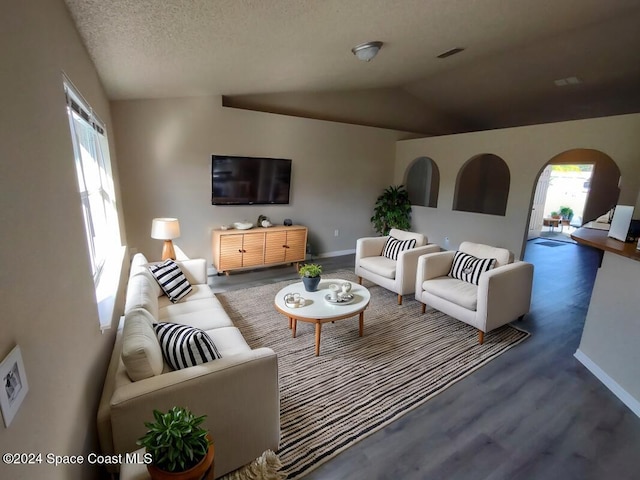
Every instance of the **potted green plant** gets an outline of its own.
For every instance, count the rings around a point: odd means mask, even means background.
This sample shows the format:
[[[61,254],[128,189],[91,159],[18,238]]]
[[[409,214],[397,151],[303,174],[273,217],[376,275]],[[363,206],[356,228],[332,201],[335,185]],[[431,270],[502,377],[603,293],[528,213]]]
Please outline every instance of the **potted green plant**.
[[[555,211],[552,211],[550,215],[552,219],[560,219],[561,217],[559,213]]]
[[[204,478],[213,468],[214,447],[207,430],[200,426],[204,420],[206,416],[196,416],[187,409],[182,407],[173,407],[166,414],[154,409],[154,422],[145,422],[148,432],[138,440],[137,444],[145,447],[147,453],[151,454],[152,463],[148,464],[147,468],[152,479],[157,480],[171,479],[192,480]]]
[[[393,228],[404,230],[410,230],[411,226],[411,222],[410,218],[411,212],[411,205],[407,191],[403,185],[387,187],[382,194],[377,199],[374,209],[374,213],[370,220],[373,224],[376,231],[382,235],[388,235],[389,231]]]
[[[321,278],[322,268],[319,264],[306,264],[301,266],[298,272],[300,276],[305,287],[306,291],[312,292],[316,291]]]
[[[573,217],[574,213],[571,207],[561,206],[559,210],[559,214],[561,215],[563,219],[571,221]]]

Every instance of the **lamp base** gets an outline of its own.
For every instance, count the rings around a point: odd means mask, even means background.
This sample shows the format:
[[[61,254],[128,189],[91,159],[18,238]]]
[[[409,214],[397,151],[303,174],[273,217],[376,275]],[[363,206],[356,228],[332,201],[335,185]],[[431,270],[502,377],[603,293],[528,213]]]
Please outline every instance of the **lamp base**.
[[[175,260],[176,256],[172,240],[165,240],[163,245],[162,256],[162,261],[169,259]]]

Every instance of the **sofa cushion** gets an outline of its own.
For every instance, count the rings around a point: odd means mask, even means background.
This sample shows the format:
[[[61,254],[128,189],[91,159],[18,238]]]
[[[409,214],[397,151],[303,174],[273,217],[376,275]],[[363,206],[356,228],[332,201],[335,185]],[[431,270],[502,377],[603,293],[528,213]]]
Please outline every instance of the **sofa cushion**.
[[[198,365],[221,358],[221,355],[212,339],[203,331],[194,327],[172,323],[167,323],[164,322],[153,325],[158,338],[165,360],[174,370],[178,370]]]
[[[373,273],[386,278],[395,279],[396,271],[397,261],[388,258],[383,256],[377,256],[375,257],[365,257],[360,259],[360,267]]]
[[[169,306],[185,305],[194,302],[196,303],[200,300],[214,298],[214,294],[209,286],[205,284],[191,284],[192,290],[190,294],[185,297],[183,297],[179,303],[172,303],[167,296],[163,295],[158,298],[158,304],[160,309]]]
[[[164,365],[162,352],[155,331],[152,326],[153,318],[145,309],[136,308],[129,311],[125,316],[125,321],[122,334],[123,338],[121,358],[126,369],[127,374],[131,380],[136,381],[152,377],[161,373]]]
[[[252,351],[237,327],[224,327],[207,330],[206,332],[214,342],[223,357],[228,357],[235,354]]]
[[[477,311],[477,295],[478,287],[471,283],[448,277],[439,277],[434,279],[428,280],[423,283],[422,287],[424,291],[451,302],[469,310]]]
[[[164,308],[160,308],[158,321],[183,324],[206,330],[234,325],[222,306],[216,298],[210,298],[176,304],[171,304]]]
[[[387,258],[393,260],[397,260],[400,252],[414,248],[415,248],[416,244],[416,239],[400,240],[392,236],[390,236],[387,240],[383,249],[382,255]]]
[[[448,274],[452,278],[478,285],[481,274],[493,268],[497,260],[493,258],[478,258],[472,255],[459,251],[457,251],[454,256],[451,268]]]
[[[129,278],[125,302],[125,314],[131,310],[137,308],[143,308],[149,312],[154,318],[158,318],[158,292],[159,288],[158,284],[149,273],[149,275],[138,274]]]
[[[169,259],[162,263],[149,266],[149,270],[153,275],[162,289],[169,298],[171,302],[176,303],[191,292],[192,288],[179,266],[175,261]]]

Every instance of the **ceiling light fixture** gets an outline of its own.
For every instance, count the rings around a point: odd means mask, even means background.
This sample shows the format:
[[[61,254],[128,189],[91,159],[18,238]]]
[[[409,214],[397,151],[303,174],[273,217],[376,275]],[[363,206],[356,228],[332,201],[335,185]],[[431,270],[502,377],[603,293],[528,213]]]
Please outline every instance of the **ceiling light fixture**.
[[[461,52],[464,51],[464,48],[457,47],[446,51],[438,55],[437,54],[437,58],[443,59]]]
[[[368,42],[358,45],[352,49],[352,53],[360,60],[368,62],[375,57],[382,46],[384,42],[378,41],[371,41],[373,42]]]

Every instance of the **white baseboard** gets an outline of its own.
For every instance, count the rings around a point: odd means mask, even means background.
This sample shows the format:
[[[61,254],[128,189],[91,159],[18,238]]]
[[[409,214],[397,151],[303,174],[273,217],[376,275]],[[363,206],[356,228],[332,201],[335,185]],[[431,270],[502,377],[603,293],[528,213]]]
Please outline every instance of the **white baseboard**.
[[[574,357],[579,361],[614,394],[634,413],[640,418],[640,401],[632,396],[605,372],[585,354],[579,349],[575,352]]]
[[[323,258],[339,256],[353,254],[355,254],[355,249],[348,249],[350,250],[346,250],[329,252],[320,253],[316,255],[316,258]]]

